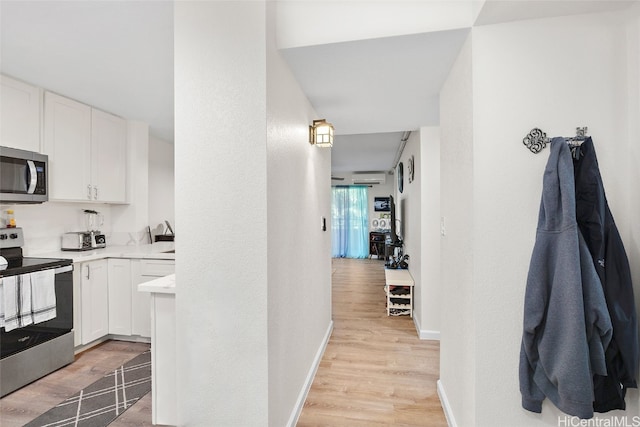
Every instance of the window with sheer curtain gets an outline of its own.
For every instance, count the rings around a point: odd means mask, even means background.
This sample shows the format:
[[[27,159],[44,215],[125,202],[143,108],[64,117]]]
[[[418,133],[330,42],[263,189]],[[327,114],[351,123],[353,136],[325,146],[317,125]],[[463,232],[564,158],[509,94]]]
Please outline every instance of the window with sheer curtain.
[[[369,252],[368,223],[368,188],[364,186],[337,186],[332,188],[332,256],[338,258],[366,258]]]

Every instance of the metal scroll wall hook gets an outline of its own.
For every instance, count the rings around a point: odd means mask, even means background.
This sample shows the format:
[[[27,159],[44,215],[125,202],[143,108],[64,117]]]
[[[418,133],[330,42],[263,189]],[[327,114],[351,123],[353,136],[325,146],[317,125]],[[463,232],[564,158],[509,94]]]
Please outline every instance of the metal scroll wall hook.
[[[550,143],[550,139],[545,132],[538,128],[533,128],[523,139],[523,143],[529,150],[535,154],[539,153],[543,149]],[[587,137],[587,133],[588,127],[576,127],[576,136],[568,138],[565,137],[564,140],[569,143],[575,158],[580,157],[580,150],[576,150]]]
[[[525,137],[523,140],[523,144],[532,152],[535,154],[539,153],[543,149],[544,149],[549,142],[549,138],[545,132],[538,128],[533,128]]]

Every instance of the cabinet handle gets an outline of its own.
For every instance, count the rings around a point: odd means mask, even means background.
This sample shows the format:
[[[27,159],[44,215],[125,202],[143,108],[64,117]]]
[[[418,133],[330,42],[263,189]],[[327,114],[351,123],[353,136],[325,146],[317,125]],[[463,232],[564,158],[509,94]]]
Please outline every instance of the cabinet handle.
[[[98,200],[98,187],[96,186],[94,186],[94,200]]]
[[[87,275],[86,277],[88,281],[90,278],[90,267],[91,266],[87,265]]]
[[[87,197],[90,201],[92,197],[91,198],[92,186],[90,185],[91,184],[87,185]]]

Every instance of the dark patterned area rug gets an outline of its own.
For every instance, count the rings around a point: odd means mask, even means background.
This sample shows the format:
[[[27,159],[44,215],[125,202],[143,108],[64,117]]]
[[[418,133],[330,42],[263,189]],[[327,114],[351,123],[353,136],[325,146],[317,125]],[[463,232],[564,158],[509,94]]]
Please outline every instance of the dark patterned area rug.
[[[138,400],[151,390],[151,356],[150,351],[146,351],[126,363],[114,371],[108,374],[29,423],[24,427],[61,427],[66,426],[103,427],[108,425]]]

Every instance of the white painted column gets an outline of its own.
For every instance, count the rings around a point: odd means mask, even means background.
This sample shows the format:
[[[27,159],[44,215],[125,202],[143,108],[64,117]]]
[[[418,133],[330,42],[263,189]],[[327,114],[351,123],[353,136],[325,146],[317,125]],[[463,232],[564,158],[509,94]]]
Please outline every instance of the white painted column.
[[[194,2],[175,2],[175,110],[176,238],[177,397],[178,425],[183,426],[256,426],[268,424],[267,275],[266,202],[266,76],[265,3],[260,1],[244,2]]]

